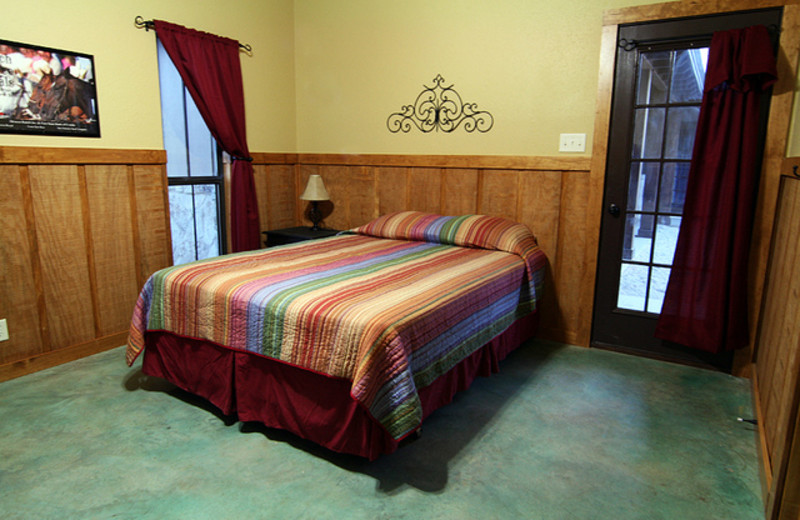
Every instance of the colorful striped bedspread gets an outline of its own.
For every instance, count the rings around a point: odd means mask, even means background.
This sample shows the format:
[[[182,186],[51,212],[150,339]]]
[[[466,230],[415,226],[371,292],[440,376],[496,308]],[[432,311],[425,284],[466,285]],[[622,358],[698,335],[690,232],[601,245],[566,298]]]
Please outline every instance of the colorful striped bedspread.
[[[144,333],[157,330],[207,340],[232,349],[247,351],[352,382],[351,395],[366,407],[396,440],[417,428],[423,415],[416,389],[424,387],[508,327],[514,320],[535,310],[542,283],[545,259],[527,228],[503,219],[482,216],[444,217],[408,211],[377,219],[364,227],[334,237],[257,251],[230,255],[167,268],[152,275],[141,292],[134,311],[127,350],[127,363],[132,364],[144,347]]]

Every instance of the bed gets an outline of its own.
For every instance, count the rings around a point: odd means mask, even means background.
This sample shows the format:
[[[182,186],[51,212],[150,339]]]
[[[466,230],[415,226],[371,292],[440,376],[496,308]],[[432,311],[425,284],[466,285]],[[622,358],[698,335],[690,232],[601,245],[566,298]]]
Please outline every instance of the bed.
[[[501,218],[478,215],[452,217],[409,211],[382,216],[360,227],[328,238],[231,255],[166,268],[153,274],[142,289],[133,314],[126,353],[128,366],[143,352],[142,371],[150,376],[160,377],[213,403],[222,413],[288,431],[330,449],[371,459],[395,451],[402,440],[418,431],[424,419],[478,377],[498,371],[498,362],[535,333],[546,259],[526,226]]]

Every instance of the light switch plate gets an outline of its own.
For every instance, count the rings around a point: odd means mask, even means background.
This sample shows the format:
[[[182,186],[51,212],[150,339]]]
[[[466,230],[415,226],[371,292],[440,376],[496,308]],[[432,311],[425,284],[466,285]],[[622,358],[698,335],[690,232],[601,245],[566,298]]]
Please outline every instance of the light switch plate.
[[[586,134],[580,133],[582,134],[560,134],[559,147],[559,152],[585,152],[586,146]]]
[[[0,341],[4,341],[9,340],[9,336],[6,319],[0,319]]]

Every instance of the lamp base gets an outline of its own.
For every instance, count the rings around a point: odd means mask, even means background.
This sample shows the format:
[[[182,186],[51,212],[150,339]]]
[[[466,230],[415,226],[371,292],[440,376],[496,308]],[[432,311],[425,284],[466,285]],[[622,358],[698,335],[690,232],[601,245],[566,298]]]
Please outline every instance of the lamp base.
[[[311,231],[318,231],[323,229],[319,227],[319,223],[322,219],[322,214],[318,207],[318,201],[311,201],[311,207],[309,211],[309,218],[312,222]]]

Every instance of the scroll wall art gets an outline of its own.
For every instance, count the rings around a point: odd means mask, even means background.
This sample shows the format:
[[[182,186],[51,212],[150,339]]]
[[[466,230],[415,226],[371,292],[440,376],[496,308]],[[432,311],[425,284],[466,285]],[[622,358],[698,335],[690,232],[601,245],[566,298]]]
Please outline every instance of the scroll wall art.
[[[93,56],[85,54],[29,44],[0,40],[0,133],[89,137],[100,137],[100,131],[97,107],[97,97]]]
[[[433,79],[433,86],[423,85],[424,89],[417,97],[413,104],[402,106],[400,112],[392,113],[387,120],[387,126],[390,132],[395,133],[400,131],[407,133],[415,127],[424,133],[428,133],[435,130],[449,133],[454,131],[462,125],[466,132],[488,132],[494,124],[493,116],[489,112],[477,110],[477,103],[463,102],[460,95],[454,90],[453,85],[443,86],[445,80],[440,74]]]

